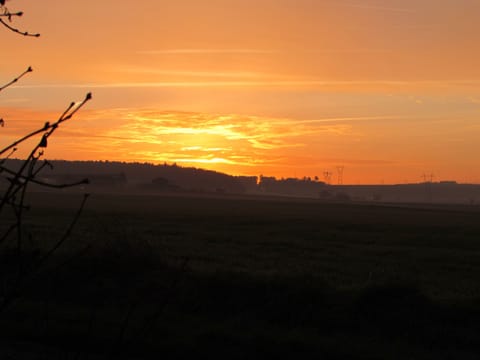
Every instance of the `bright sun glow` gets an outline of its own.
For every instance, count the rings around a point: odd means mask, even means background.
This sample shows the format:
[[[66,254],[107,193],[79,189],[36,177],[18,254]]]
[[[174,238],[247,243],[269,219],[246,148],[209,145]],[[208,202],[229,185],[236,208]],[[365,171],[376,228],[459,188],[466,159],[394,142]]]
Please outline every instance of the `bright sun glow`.
[[[480,182],[477,155],[480,151],[478,120],[480,116],[480,49],[478,45],[480,3],[473,1],[444,2],[391,0],[380,5],[378,0],[353,1],[261,1],[255,2],[230,0],[201,2],[196,0],[166,1],[146,0],[134,7],[139,20],[131,26],[131,8],[110,0],[95,3],[95,12],[81,2],[47,0],[18,4],[26,14],[15,23],[22,28],[37,29],[43,34],[40,38],[20,42],[17,34],[6,33],[1,42],[10,55],[1,57],[0,84],[19,72],[19,59],[31,60],[34,72],[0,95],[0,115],[5,121],[1,142],[8,142],[43,123],[57,118],[63,107],[92,91],[95,98],[75,120],[61,128],[46,154],[48,158],[164,162],[207,168],[232,174],[313,177],[344,165],[344,183],[397,183],[421,181],[421,173],[435,173],[437,179]],[[111,13],[115,15],[98,18],[98,14]]]

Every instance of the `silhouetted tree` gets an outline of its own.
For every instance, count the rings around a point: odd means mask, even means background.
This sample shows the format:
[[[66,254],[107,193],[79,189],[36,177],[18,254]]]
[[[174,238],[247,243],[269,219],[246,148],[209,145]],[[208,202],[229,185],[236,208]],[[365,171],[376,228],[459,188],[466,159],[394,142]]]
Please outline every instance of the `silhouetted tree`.
[[[24,265],[24,240],[25,236],[24,221],[24,215],[30,208],[25,202],[25,195],[30,184],[36,184],[43,187],[56,188],[63,188],[88,183],[86,179],[69,184],[50,184],[39,179],[38,175],[44,168],[53,166],[46,160],[41,161],[49,141],[59,127],[72,118],[92,97],[89,92],[80,103],[72,102],[55,121],[47,122],[7,145],[0,145],[0,179],[4,181],[4,188],[0,194],[0,216],[6,220],[5,212],[10,209],[13,214],[13,220],[7,225],[5,220],[0,228],[0,245],[3,252],[14,258],[15,269],[3,269],[2,277],[10,270],[14,277],[11,288],[2,287],[0,295],[0,313],[15,300],[29,276],[50,258],[69,236],[84,206],[87,196],[85,195],[77,213],[62,237],[33,262]],[[38,33],[33,34],[19,29],[14,26],[14,19],[24,15],[21,11],[12,12],[5,5],[5,0],[0,0],[0,23],[8,30],[23,36],[40,37]],[[26,157],[16,169],[8,166],[6,160],[16,153],[19,146],[24,146],[26,141],[32,139],[36,139],[35,145],[27,151]],[[20,79],[33,71],[30,65],[26,70],[12,80],[0,87],[1,92],[17,83]],[[0,126],[4,127],[9,125],[0,117]]]

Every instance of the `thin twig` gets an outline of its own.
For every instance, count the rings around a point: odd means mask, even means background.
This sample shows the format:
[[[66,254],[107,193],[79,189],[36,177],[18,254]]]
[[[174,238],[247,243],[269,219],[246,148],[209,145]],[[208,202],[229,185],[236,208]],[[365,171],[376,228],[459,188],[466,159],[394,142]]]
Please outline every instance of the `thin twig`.
[[[9,159],[17,150],[17,148],[13,148],[10,153],[5,156],[6,157],[1,160],[0,161],[0,165],[5,163],[7,159]],[[2,170],[3,171],[1,168],[0,170],[0,174]]]
[[[113,348],[110,354],[110,359],[117,359],[121,353],[122,347],[124,343],[125,334],[127,329],[129,325],[130,320],[134,312],[138,305],[138,300],[136,301],[132,301],[130,304],[129,308],[125,317],[122,323],[122,324],[118,337],[116,344],[116,347]]]
[[[29,66],[25,71],[8,83],[0,87],[0,91],[1,91],[15,83],[21,78],[27,74],[28,73],[32,72],[33,70],[31,66]],[[1,22],[1,18],[0,20]]]
[[[14,148],[21,143],[32,137],[41,133],[45,131],[45,129],[43,126],[42,128],[34,131],[15,141],[0,151],[0,155],[13,148]]]
[[[2,313],[18,296],[26,282],[28,278],[32,276],[55,252],[70,236],[83,210],[87,200],[90,194],[84,194],[82,201],[78,210],[69,226],[61,238],[44,256],[40,258],[35,267],[31,268],[28,272],[24,272],[20,278],[16,281],[14,288],[10,290],[9,294],[6,295],[1,302],[0,307],[0,313]]]
[[[15,207],[16,216],[17,220],[17,242],[18,264],[19,269],[18,273],[19,279],[23,273],[23,258],[22,254],[23,240],[23,218],[24,204],[27,186],[28,182],[26,182],[21,191],[20,200],[18,204],[18,208]]]
[[[83,210],[87,200],[89,196],[89,194],[84,194],[84,196],[80,205],[73,219],[68,228],[62,237],[37,263],[37,267],[40,267],[49,257],[53,255],[58,248],[68,239],[72,232]]]
[[[0,17],[0,23],[13,32],[27,37],[40,37],[40,35],[39,33],[33,34],[26,31],[21,31],[18,29],[11,26],[2,19]]]
[[[39,180],[35,179],[37,178],[33,178],[28,180],[31,182],[45,187],[46,187],[58,189],[62,189],[76,186],[89,184],[89,179],[85,178],[81,180],[72,183],[54,184],[49,183]],[[7,168],[4,166],[0,165],[0,172],[3,171],[14,176],[17,172]],[[26,181],[27,177],[23,175],[19,175],[19,180]],[[34,175],[36,176],[38,172],[37,170]]]
[[[16,223],[14,224],[12,224],[9,228],[2,236],[0,239],[0,244],[4,242],[8,237],[15,229],[17,225]]]
[[[20,139],[12,143],[0,151],[0,155],[13,148],[30,138],[43,132],[47,132],[57,128],[61,123],[71,118],[73,114],[77,112],[80,108],[84,106],[86,102],[92,98],[91,93],[88,93],[83,101],[69,114],[69,113],[75,105],[73,101],[57,120],[57,121],[52,124],[48,123],[50,122],[45,123],[43,127],[32,132],[26,135]],[[37,146],[35,151],[38,150]]]
[[[75,107],[75,103],[71,103],[68,108],[64,111],[60,117],[55,123],[51,124],[47,122],[42,129],[37,130],[27,135],[3,149],[0,153],[1,154],[29,138],[40,133],[44,132],[42,138],[36,146],[31,151],[29,155],[19,170],[15,174],[8,189],[6,190],[4,198],[1,199],[0,204],[0,212],[9,200],[12,194],[16,193],[19,189],[15,190],[15,188],[18,184],[20,178],[24,177],[23,173],[31,160],[32,160],[39,149],[46,146],[46,142],[49,136],[53,134],[60,124],[72,118],[72,116],[84,106],[92,97],[91,93],[87,93],[83,101],[79,103],[79,105]],[[29,177],[25,177],[27,182],[31,180]]]
[[[13,13],[7,11],[3,13],[0,13],[0,17],[5,17],[9,19],[11,19],[13,17],[19,17],[23,16],[23,12],[21,11],[20,11]]]

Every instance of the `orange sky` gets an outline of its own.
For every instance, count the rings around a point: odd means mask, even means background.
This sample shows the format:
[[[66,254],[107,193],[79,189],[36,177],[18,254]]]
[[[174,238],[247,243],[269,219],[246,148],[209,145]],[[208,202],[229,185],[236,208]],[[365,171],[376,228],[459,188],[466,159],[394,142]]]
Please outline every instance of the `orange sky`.
[[[285,177],[322,176],[324,171],[335,172],[336,166],[344,165],[344,184],[421,182],[423,173],[433,173],[436,180],[456,180],[460,182],[480,182],[480,169],[477,157],[480,152],[480,46],[479,1],[470,0],[143,0],[138,4],[121,0],[83,1],[44,0],[40,1],[12,0],[7,3],[9,10],[23,10],[25,15],[11,24],[25,30],[42,33],[40,38],[25,38],[1,28],[2,49],[0,83],[5,83],[31,65],[35,71],[0,94],[0,115],[7,124],[0,129],[2,145],[54,118],[73,100],[81,100],[89,90],[95,97],[81,113],[57,132],[46,153],[48,158],[167,162],[213,169],[233,174],[266,175]]]

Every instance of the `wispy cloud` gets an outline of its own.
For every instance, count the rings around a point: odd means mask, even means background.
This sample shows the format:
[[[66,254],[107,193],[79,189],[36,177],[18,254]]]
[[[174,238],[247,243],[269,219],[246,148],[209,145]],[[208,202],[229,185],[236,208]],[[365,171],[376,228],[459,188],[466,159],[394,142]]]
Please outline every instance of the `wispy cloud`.
[[[415,11],[414,9],[405,7],[394,7],[379,5],[369,4],[364,1],[361,3],[345,2],[347,3],[336,0],[335,1],[335,6],[354,8],[369,10],[378,11],[394,12],[401,13],[414,13]]]
[[[408,118],[386,114],[382,116],[357,116],[329,117],[300,120],[295,119],[222,113],[210,113],[167,111],[148,109],[119,108],[104,110],[85,110],[57,131],[53,142],[46,152],[47,158],[90,159],[104,159],[124,161],[172,162],[236,173],[253,173],[267,169],[290,169],[305,166],[315,169],[331,164],[343,164],[349,166],[391,166],[397,159],[388,160],[377,153],[370,157],[360,150],[354,158],[349,151],[342,151],[338,144],[353,144],[360,139],[368,140],[368,129],[386,125]],[[2,130],[5,136],[3,141],[9,141],[17,135],[24,133],[26,128],[35,129],[58,115],[46,112],[20,111],[16,115],[13,108],[1,108],[11,115],[6,127]],[[367,122],[374,122],[375,126],[370,126]]]
[[[277,55],[282,54],[282,55],[295,53],[310,54],[334,54],[343,53],[347,54],[352,53],[382,53],[391,52],[391,49],[360,48],[311,48],[304,49],[300,48],[290,49],[227,49],[223,48],[199,49],[186,48],[182,49],[171,49],[143,50],[135,52],[140,55]]]
[[[245,48],[243,49],[239,48],[235,49],[226,49],[204,48],[185,48],[183,49],[171,49],[149,50],[143,50],[137,51],[138,54],[147,55],[194,55],[217,54],[221,55],[238,54],[275,54],[279,52],[275,50],[261,49],[249,49]]]
[[[365,116],[343,117],[329,117],[316,119],[298,120],[294,121],[296,125],[304,124],[327,123],[335,123],[339,122],[343,123],[354,122],[375,121],[396,120],[405,118],[404,116],[388,115],[384,115],[382,116]],[[292,123],[288,121],[284,123],[286,124]]]
[[[257,72],[237,71],[226,71],[222,72],[218,71],[199,71],[177,70],[165,70],[157,68],[151,67],[127,66],[121,66],[110,70],[112,71],[122,73],[144,74],[153,75],[172,76],[202,78],[252,78],[271,77],[271,75]]]
[[[299,52],[307,53],[312,54],[357,54],[368,53],[366,54],[373,53],[390,53],[394,51],[390,49],[385,49],[363,48],[353,48],[343,49],[337,48],[339,49],[312,49],[300,51]]]
[[[122,109],[117,113],[118,123],[114,128],[97,129],[96,134],[101,136],[90,139],[92,145],[101,143],[110,148],[109,152],[127,154],[131,157],[140,157],[146,161],[163,161],[188,163],[221,164],[248,166],[272,161],[278,151],[286,151],[290,149],[308,146],[302,139],[306,136],[350,136],[352,132],[351,126],[345,123],[338,123],[327,124],[328,121],[339,122],[341,118],[333,119],[325,119],[325,124],[320,121],[300,122],[293,120],[231,114],[212,114],[181,112],[162,112],[151,110],[134,110]],[[344,118],[352,121],[354,118]]]
[[[301,133],[305,133],[306,129],[299,129],[287,133],[287,125],[270,123],[270,119],[224,114],[208,114],[125,109],[120,108],[101,111],[88,110],[78,114],[75,119],[61,127],[56,133],[54,144],[63,144],[64,148],[62,157],[71,159],[87,157],[117,160],[166,161],[193,164],[217,164],[250,166],[264,162],[266,153],[272,150],[299,146],[289,140]],[[9,142],[24,133],[26,129],[35,129],[41,127],[44,122],[53,119],[57,114],[10,108],[2,108],[10,116],[3,131],[4,136],[3,141]],[[52,153],[52,149],[48,148],[47,155]]]
[[[0,104],[8,104],[21,103],[25,103],[31,100],[27,98],[3,98],[1,99],[0,100]]]
[[[440,87],[444,88],[453,86],[460,87],[476,87],[480,86],[480,80],[462,80],[448,79],[411,81],[393,80],[355,80],[335,81],[316,79],[282,80],[266,79],[260,80],[238,80],[218,81],[214,80],[210,81],[173,81],[151,82],[122,82],[100,83],[40,84],[20,85],[15,88],[22,89],[61,88],[102,89],[125,88],[202,88],[215,87],[219,88],[224,87],[305,87],[305,86],[322,88],[323,87],[341,87],[360,86],[366,89],[370,86],[375,87],[381,86],[392,87]]]
[[[317,161],[322,164],[329,164],[335,166],[339,164],[346,165],[380,165],[378,166],[396,164],[399,162],[395,160],[371,159],[366,159],[351,157],[353,158],[326,158],[320,157]]]

